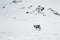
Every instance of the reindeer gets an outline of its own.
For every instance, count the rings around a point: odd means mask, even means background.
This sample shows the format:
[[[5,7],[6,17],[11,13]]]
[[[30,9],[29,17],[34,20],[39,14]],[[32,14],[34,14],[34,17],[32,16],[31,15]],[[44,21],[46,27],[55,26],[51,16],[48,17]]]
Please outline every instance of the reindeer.
[[[37,30],[41,30],[41,29],[40,25],[34,25],[34,28]]]

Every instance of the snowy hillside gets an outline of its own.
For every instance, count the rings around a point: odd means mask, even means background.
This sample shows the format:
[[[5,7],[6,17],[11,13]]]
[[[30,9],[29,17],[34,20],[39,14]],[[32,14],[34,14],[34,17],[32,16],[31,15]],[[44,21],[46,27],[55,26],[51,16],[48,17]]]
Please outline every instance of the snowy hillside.
[[[59,2],[60,4],[59,0],[36,0],[38,1],[34,0],[0,0],[0,40],[60,40],[60,9]],[[34,26],[35,24],[39,25],[38,24],[41,26],[41,30],[35,30]]]

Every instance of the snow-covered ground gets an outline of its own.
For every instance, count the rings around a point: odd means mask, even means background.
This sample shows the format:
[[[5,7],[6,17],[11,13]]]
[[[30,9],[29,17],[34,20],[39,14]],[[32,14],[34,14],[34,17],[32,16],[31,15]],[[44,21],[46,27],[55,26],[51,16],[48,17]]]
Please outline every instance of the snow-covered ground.
[[[55,9],[58,13],[60,12],[59,9],[60,11],[59,0],[42,0],[44,1],[40,0],[35,1],[37,0],[22,0],[22,2],[21,3],[17,2],[19,3],[12,3],[13,0],[0,0],[0,40],[60,40],[60,16],[54,14],[50,11],[46,9],[51,8]],[[33,15],[37,13],[37,11],[35,10],[38,5],[41,5],[46,8],[45,9],[44,12],[46,13],[43,13],[47,16],[43,16],[42,14]],[[41,25],[41,30],[39,31],[34,29],[33,25],[35,24],[37,24]],[[34,9],[34,13],[30,14],[26,14],[26,11],[32,12]],[[34,6],[30,9],[27,8],[31,5],[32,5]],[[21,9],[20,10],[21,7],[25,7]],[[2,7],[5,6],[5,8]]]

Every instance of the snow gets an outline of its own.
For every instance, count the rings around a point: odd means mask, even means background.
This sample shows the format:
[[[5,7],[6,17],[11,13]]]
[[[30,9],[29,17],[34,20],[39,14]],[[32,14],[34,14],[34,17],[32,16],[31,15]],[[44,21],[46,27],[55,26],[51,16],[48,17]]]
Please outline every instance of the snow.
[[[36,1],[34,0],[33,1],[31,0],[31,1],[28,1],[26,0],[21,3],[14,4],[14,3],[10,4],[11,1],[10,0],[8,1],[6,0],[6,2],[4,0],[0,0],[0,3],[2,3],[0,4],[0,40],[60,40],[60,16],[57,16],[52,13],[51,11],[47,10],[50,6],[57,9],[60,10],[59,8],[55,7],[56,5],[52,6],[53,4],[51,5],[50,3],[52,0],[47,2],[48,4],[45,5],[44,3],[42,3],[43,1],[41,0],[41,5],[45,7],[45,10],[44,11],[45,13],[44,14],[46,14],[46,16],[43,16],[42,14],[37,14],[37,15],[34,15],[35,13],[37,13],[36,11],[33,14],[26,14],[26,11],[28,11],[31,12],[32,10],[35,10],[36,7],[37,7],[37,5],[39,5],[40,1],[38,0]],[[33,26],[34,24],[40,24],[41,25],[41,30],[38,31],[38,30],[35,30]],[[32,4],[33,5],[33,8],[29,10],[29,9],[26,8]],[[19,8],[22,7],[22,6],[25,7],[25,9],[22,10]],[[6,6],[5,8],[2,8],[3,6]],[[50,4],[49,6],[48,4]],[[5,5],[4,2],[5,2]],[[3,1],[1,2],[1,1]],[[59,2],[57,1],[57,2]],[[53,0],[54,1],[54,0]],[[46,2],[45,2],[46,3]],[[49,3],[48,2],[49,2]],[[53,3],[53,2],[52,2]],[[3,4],[3,5],[2,4]],[[48,6],[47,6],[48,5]]]

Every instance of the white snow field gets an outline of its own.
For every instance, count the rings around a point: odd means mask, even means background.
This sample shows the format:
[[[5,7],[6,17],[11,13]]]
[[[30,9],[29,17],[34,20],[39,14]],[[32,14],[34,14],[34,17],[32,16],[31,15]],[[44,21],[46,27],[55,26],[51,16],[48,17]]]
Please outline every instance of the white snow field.
[[[0,40],[60,40],[60,16],[54,14],[50,11],[46,9],[51,8],[52,8],[59,13],[60,11],[59,12],[60,8],[60,4],[59,6],[60,0],[22,0],[22,2],[19,2],[19,0],[16,1],[18,2],[13,3],[12,1],[14,0],[0,0]],[[38,14],[36,13],[39,13],[35,10],[38,5],[40,5],[46,8],[45,9],[43,12],[46,12],[44,13],[46,16],[41,15],[43,14]],[[39,24],[41,26],[41,30],[38,31],[37,29],[36,31],[33,25],[35,24]],[[34,11],[33,12],[32,14],[26,14],[26,11],[30,12]],[[34,6],[30,9],[27,8],[31,5],[32,5]],[[37,15],[33,15],[36,14],[37,14]],[[23,9],[20,9],[21,8]]]

